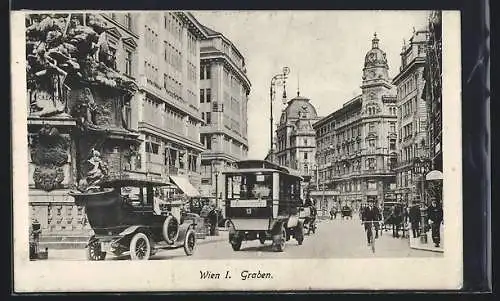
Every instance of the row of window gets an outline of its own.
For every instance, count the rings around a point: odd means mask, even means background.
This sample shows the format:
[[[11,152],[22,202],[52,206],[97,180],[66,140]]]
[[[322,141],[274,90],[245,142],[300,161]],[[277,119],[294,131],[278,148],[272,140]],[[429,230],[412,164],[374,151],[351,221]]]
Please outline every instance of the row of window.
[[[158,33],[157,33],[151,28],[147,25],[145,25],[145,36],[146,48],[150,50],[155,53],[158,49],[159,45],[159,42]]]
[[[164,16],[164,28],[174,37],[180,42],[182,41],[182,23],[171,13],[166,13]]]
[[[171,76],[166,74],[164,74],[164,78],[163,87],[166,91],[169,94],[173,97],[177,99],[182,99],[182,83],[178,81]]]
[[[411,114],[415,111],[417,110],[417,99],[415,96],[407,101],[400,107],[401,113],[402,118],[406,117]]]
[[[212,99],[211,96],[211,89],[209,88],[205,89],[200,89],[200,103],[210,103]]]
[[[398,99],[400,99],[400,100],[407,96],[407,95],[416,89],[417,85],[417,83],[416,76],[410,76],[409,79],[402,83],[398,86],[397,91]]]
[[[408,125],[403,126],[402,131],[402,137],[401,135],[399,136],[403,139],[406,139],[410,137],[412,137],[413,133],[413,123],[406,124]]]
[[[344,145],[338,145],[335,147],[329,148],[329,152],[323,152],[318,154],[319,164],[325,164],[328,162],[332,161],[335,155],[349,154],[357,152],[361,150],[361,141],[347,143]],[[369,139],[367,142],[368,148],[372,150],[376,149],[377,145],[377,139]],[[389,151],[396,151],[396,139],[389,139]]]
[[[188,80],[192,82],[192,83],[196,83],[197,79],[197,69],[196,65],[190,62],[188,62],[188,73],[187,71],[188,76]]]
[[[151,84],[156,86],[159,85],[158,74],[159,74],[158,67],[150,63],[149,61],[145,60],[144,63],[145,74],[146,76],[147,82]]]
[[[209,79],[211,78],[211,66],[209,65],[201,65],[200,68],[200,80]]]
[[[182,53],[169,43],[168,42],[164,42],[164,60],[177,71],[182,72]]]
[[[195,36],[190,32],[188,30],[188,40],[187,38],[188,44],[188,51],[192,56],[196,57],[197,55],[197,40]]]
[[[403,162],[407,162],[412,160],[417,157],[418,157],[418,151],[419,149],[417,143],[410,145],[402,148],[400,151],[400,160]]]
[[[131,30],[133,29],[132,24],[132,14],[130,13],[123,13],[123,25],[129,30]],[[120,22],[122,20],[119,20],[118,16],[122,14],[118,13],[111,13],[110,16],[113,20]]]

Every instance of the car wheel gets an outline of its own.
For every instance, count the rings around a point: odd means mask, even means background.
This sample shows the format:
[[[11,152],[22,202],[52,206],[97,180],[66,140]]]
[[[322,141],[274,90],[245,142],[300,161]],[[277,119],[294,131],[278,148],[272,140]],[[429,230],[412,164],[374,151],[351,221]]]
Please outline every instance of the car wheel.
[[[151,246],[150,241],[147,235],[143,233],[139,232],[134,235],[131,240],[130,245],[130,255],[132,260],[149,260],[149,258],[151,254]]]
[[[243,239],[240,237],[234,237],[230,242],[233,250],[235,251],[239,251],[241,248],[242,243]]]
[[[193,255],[196,244],[196,238],[195,233],[193,229],[189,229],[186,234],[186,236],[184,242],[184,250],[186,255],[189,256]]]
[[[165,241],[170,245],[174,244],[178,237],[179,231],[179,223],[175,217],[170,215],[165,220],[163,224],[162,230],[162,234]]]
[[[106,256],[106,252],[102,252],[101,247],[99,240],[98,240],[93,237],[91,237],[87,248],[87,259],[93,261],[99,261],[104,260]]]

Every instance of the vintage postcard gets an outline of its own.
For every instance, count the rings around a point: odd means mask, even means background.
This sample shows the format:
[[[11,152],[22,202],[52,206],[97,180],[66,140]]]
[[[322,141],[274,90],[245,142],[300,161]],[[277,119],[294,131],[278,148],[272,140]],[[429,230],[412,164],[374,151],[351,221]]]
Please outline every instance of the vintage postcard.
[[[14,286],[16,292],[55,292],[134,291],[148,292],[199,291],[392,290],[459,289],[462,283],[462,227],[460,13],[456,11],[24,11],[12,12],[11,58],[13,82]]]

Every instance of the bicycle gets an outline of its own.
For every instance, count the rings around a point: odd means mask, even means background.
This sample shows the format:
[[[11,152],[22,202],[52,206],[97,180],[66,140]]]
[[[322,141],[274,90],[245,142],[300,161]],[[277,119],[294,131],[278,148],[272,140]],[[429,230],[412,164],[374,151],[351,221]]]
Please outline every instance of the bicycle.
[[[369,244],[373,253],[375,253],[375,240],[373,236],[373,224],[376,223],[381,223],[378,221],[362,221],[362,225],[363,224],[369,223],[371,225],[365,230],[368,231]]]

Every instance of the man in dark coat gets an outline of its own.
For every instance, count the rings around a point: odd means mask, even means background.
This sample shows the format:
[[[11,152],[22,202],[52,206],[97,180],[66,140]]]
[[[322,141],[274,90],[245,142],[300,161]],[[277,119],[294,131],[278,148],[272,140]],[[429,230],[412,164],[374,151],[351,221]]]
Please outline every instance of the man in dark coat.
[[[421,219],[420,208],[418,205],[414,205],[410,208],[409,213],[409,219],[411,226],[413,238],[415,238],[420,235],[420,221]]]
[[[428,215],[429,223],[431,227],[432,238],[434,243],[436,247],[439,247],[440,243],[440,227],[443,220],[443,211],[441,206],[437,204],[437,200],[433,199],[428,209]]]
[[[362,215],[362,221],[366,222],[367,221],[376,221],[377,223],[374,223],[375,233],[375,238],[378,238],[378,222],[381,220],[381,215],[379,209],[374,205],[374,201],[369,201],[369,205],[363,210]],[[368,232],[369,227],[371,227],[370,223],[364,223],[364,227],[367,234],[367,241],[369,245],[370,241],[370,240]]]

